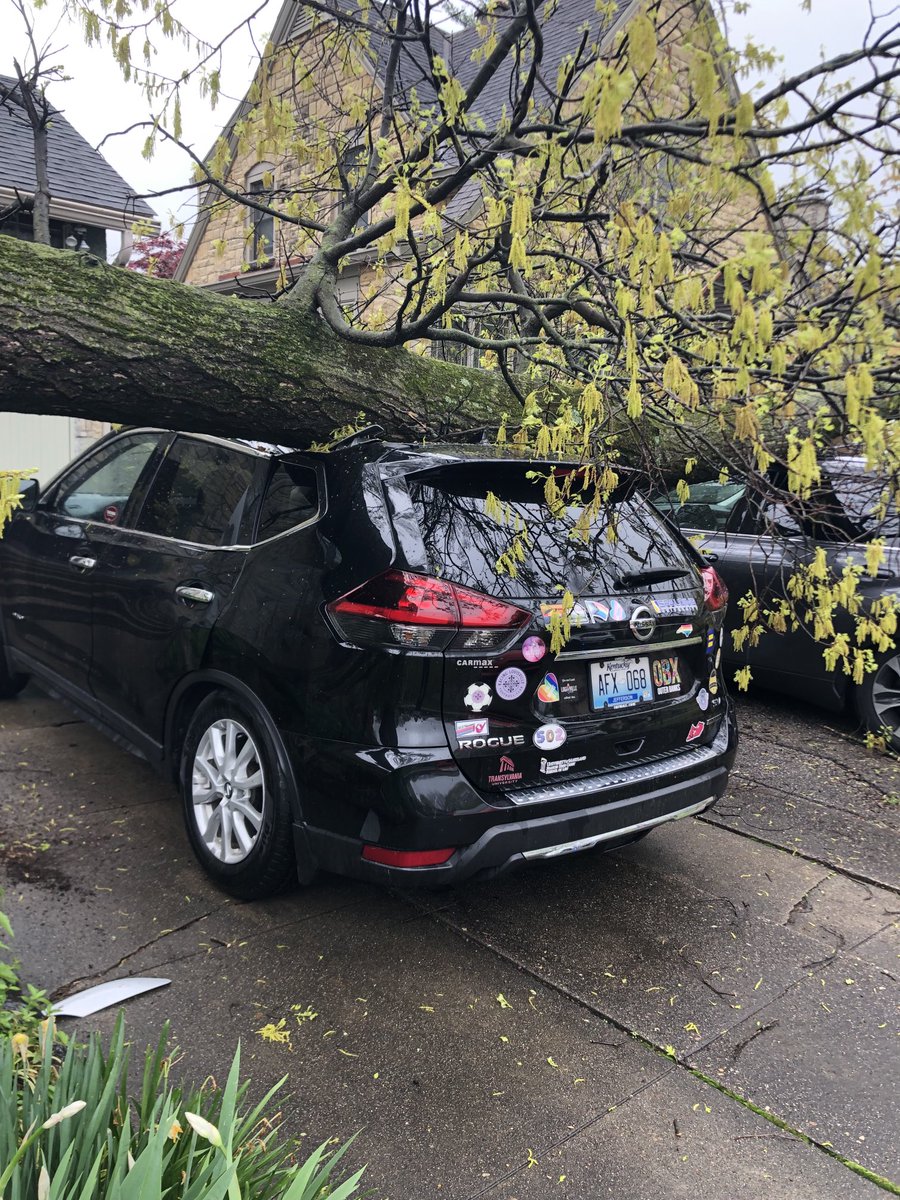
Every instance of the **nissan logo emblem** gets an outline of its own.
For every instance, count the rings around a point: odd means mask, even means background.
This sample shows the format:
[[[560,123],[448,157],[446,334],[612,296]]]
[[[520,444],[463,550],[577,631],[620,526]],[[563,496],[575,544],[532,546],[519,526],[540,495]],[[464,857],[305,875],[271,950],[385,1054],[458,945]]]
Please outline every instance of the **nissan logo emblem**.
[[[633,610],[630,620],[630,629],[638,640],[645,641],[652,636],[656,628],[656,616],[645,606],[639,606]]]

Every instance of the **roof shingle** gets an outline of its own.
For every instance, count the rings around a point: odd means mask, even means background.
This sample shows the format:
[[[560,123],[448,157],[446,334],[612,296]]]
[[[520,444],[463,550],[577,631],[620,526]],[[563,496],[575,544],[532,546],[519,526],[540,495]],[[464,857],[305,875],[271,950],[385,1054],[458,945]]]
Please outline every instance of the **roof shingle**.
[[[49,128],[48,149],[50,187],[52,197],[71,200],[120,213],[127,219],[148,218],[156,222],[156,214],[144,200],[136,198],[135,192],[110,164],[86,140],[61,113],[55,113]],[[35,190],[36,182],[32,131],[20,106],[12,98],[0,103],[0,186],[18,189],[29,194]],[[0,96],[17,84],[15,79],[0,74]]]

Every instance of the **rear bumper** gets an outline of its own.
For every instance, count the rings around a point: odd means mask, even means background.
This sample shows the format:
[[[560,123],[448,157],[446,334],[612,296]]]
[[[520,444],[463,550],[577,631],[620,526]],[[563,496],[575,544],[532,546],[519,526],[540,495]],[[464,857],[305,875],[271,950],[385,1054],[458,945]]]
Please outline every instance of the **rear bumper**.
[[[475,878],[485,878],[516,869],[534,859],[554,857],[594,848],[613,848],[658,825],[704,811],[724,794],[736,749],[737,731],[730,712],[722,733],[722,751],[687,778],[682,770],[668,775],[662,763],[651,781],[606,789],[600,794],[579,796],[581,806],[562,812],[525,814],[521,820],[504,820],[490,826],[469,844],[460,846],[446,864],[422,868],[397,868],[369,862],[362,858],[364,840],[306,826],[297,826],[297,836],[323,869],[402,887],[440,887]]]

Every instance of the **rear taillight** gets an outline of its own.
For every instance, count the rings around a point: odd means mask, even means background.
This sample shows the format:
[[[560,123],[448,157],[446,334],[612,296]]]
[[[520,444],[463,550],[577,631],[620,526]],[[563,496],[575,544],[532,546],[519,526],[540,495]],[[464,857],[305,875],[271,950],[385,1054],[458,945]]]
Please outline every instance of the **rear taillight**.
[[[520,630],[530,623],[532,614],[516,606],[447,581],[394,569],[390,569],[325,607],[329,617],[343,640],[359,645],[414,650],[494,651],[504,648]]]
[[[713,566],[707,566],[702,568],[700,572],[703,582],[705,603],[708,609],[715,611],[724,608],[728,600],[728,591],[724,582]]]
[[[377,863],[381,865],[405,868],[420,868],[441,865],[447,862],[455,852],[455,848],[419,851],[401,851],[389,849],[373,845],[364,845],[362,852],[362,858],[367,861]]]

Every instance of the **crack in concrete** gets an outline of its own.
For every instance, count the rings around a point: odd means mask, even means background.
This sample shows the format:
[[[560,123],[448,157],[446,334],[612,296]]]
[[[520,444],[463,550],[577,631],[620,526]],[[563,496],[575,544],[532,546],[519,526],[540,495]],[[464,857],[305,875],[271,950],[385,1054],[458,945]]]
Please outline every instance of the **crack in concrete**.
[[[718,988],[707,979],[697,963],[691,960],[686,957],[683,949],[679,949],[677,952],[682,961],[694,972],[698,981],[720,998],[736,997],[737,993],[733,991],[727,991]]]
[[[774,1028],[778,1027],[780,1023],[777,1018],[764,1025],[758,1025],[757,1029],[750,1034],[735,1045],[732,1051],[732,1065],[735,1063],[743,1051],[758,1037]]]
[[[810,898],[816,890],[820,887],[828,880],[834,876],[834,872],[832,871],[820,879],[806,890],[792,907],[786,919],[786,925],[794,925],[799,916],[812,911],[812,904]]]
[[[798,798],[816,806],[822,808],[871,823],[872,819],[871,814],[859,812],[852,808],[844,807],[837,803],[806,795],[805,793],[780,786],[768,779],[758,777],[747,772],[736,770],[732,773],[735,778],[745,780],[766,790],[794,798]]]
[[[77,978],[57,987],[50,998],[55,1001],[66,998],[76,986],[90,983],[122,967],[128,960],[175,933],[179,933],[204,920],[231,902],[227,900],[204,913],[186,920],[180,925],[162,930],[142,944],[128,951],[115,962],[87,976]]]
[[[694,819],[727,831],[788,855],[821,866],[856,882],[874,887],[900,895],[900,885],[895,885],[863,874],[812,854],[795,848],[788,849],[754,833],[736,828],[715,817],[715,810],[711,810],[711,814],[698,814]]]
[[[795,1128],[782,1118],[753,1104],[749,1099],[704,1074],[675,1052],[670,1053],[617,1018],[600,1010],[597,1006],[484,937],[462,928],[444,916],[442,910],[427,911],[426,915],[448,928],[462,939],[475,944],[514,966],[519,970],[622,1032],[654,1054],[663,1056],[673,1062],[673,1067],[653,1080],[642,1085],[629,1096],[628,1100],[678,1067],[696,1079],[767,1120],[798,1141],[816,1149],[885,1190],[900,1195],[900,1186],[870,1171],[841,1154],[828,1144],[823,1143]],[[476,1200],[526,1168],[529,1164],[523,1163],[476,1192],[466,1196],[463,1200]],[[580,1127],[542,1149],[540,1153],[546,1153],[564,1143],[609,1114],[611,1108],[605,1113],[596,1115]],[[758,1011],[763,1012],[781,999],[801,981],[801,977],[791,981]],[[691,1047],[691,1052],[696,1054],[729,1032],[721,1030]],[[419,907],[414,898],[405,898],[412,907]],[[736,1025],[748,1018],[744,1013]],[[773,1028],[776,1021],[766,1028]]]
[[[538,1148],[538,1155],[545,1155],[573,1140],[611,1114],[626,1105],[637,1096],[675,1071],[678,1064],[673,1063],[659,1074],[637,1086],[626,1096],[601,1112],[588,1119],[579,1126],[544,1146]],[[477,1200],[530,1167],[526,1160],[476,1191],[467,1195],[463,1200]]]
[[[866,788],[878,791],[879,786],[868,779],[851,766],[832,756],[817,751],[813,752],[769,737],[764,738],[755,736],[751,733],[743,733],[742,737],[751,742],[755,742],[764,747],[774,746],[788,751],[793,754],[799,754],[815,761],[828,762],[838,767],[848,776],[856,782],[863,784]]]
[[[208,912],[185,922],[181,925],[161,930],[157,936],[127,952],[118,963],[71,983],[60,985],[57,991],[70,988],[79,983],[102,977],[109,971],[116,970],[131,958],[162,942],[173,935],[179,933],[229,907],[237,911],[251,903],[227,899]],[[222,950],[230,949],[238,939],[230,942],[211,936],[209,941],[218,943],[216,948],[191,950],[147,965],[146,970],[156,970],[170,963],[188,960],[195,957],[216,955]],[[277,924],[266,926],[265,933],[270,935],[298,925],[354,907],[363,901],[352,901],[326,910],[321,910]],[[248,933],[247,940],[253,935]],[[54,999],[62,998],[54,995]]]
[[[52,722],[45,722],[33,725],[13,726],[8,726],[0,725],[0,736],[31,732],[39,730],[60,728],[72,725],[84,725],[85,723],[76,718]]]

